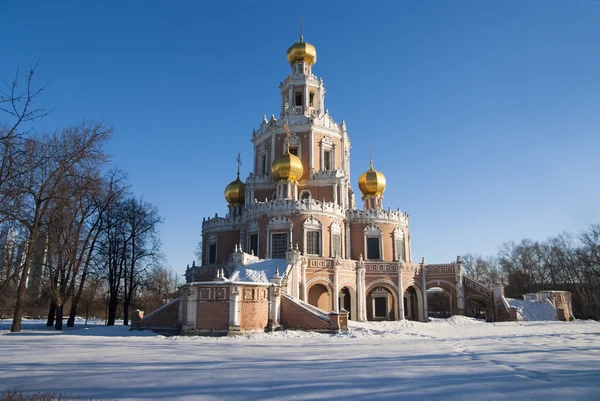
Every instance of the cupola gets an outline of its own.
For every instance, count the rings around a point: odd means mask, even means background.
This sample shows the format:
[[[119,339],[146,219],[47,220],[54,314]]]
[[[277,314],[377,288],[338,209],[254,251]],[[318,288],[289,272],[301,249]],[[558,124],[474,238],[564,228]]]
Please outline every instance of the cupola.
[[[373,169],[373,163],[371,159],[370,164],[370,168],[364,173],[360,176],[358,182],[359,188],[364,197],[371,196],[381,196],[385,190],[386,184],[386,180],[384,175],[380,172]]]
[[[243,205],[245,201],[245,184],[240,180],[239,175],[239,171],[236,180],[231,182],[225,189],[224,196],[227,202],[231,205]]]

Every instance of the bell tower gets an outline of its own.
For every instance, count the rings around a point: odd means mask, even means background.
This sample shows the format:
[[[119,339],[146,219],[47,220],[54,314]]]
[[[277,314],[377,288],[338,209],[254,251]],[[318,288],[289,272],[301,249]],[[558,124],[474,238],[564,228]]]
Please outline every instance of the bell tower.
[[[291,115],[318,116],[324,114],[324,95],[325,91],[322,79],[318,79],[312,72],[312,68],[317,60],[317,54],[314,46],[304,41],[302,30],[302,20],[301,27],[300,40],[288,48],[287,53],[287,58],[291,68],[291,74],[280,84],[281,96],[281,119]]]

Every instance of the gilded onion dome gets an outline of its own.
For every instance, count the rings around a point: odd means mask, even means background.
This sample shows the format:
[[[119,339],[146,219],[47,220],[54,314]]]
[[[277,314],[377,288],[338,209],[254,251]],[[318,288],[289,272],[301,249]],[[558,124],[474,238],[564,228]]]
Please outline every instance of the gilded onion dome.
[[[240,180],[238,171],[237,179],[229,184],[225,189],[224,196],[227,202],[231,205],[243,205],[245,201],[245,184]]]
[[[359,188],[363,196],[382,195],[385,189],[386,185],[386,181],[385,177],[382,173],[377,171],[373,169],[373,164],[371,159],[369,170],[362,174],[359,178],[358,182]]]
[[[304,61],[309,63],[312,65],[316,63],[317,59],[317,55],[316,50],[314,46],[308,43],[303,40],[302,34],[300,37],[300,41],[294,44],[288,48],[287,53],[287,58],[289,62],[292,66],[299,61]]]
[[[276,182],[283,181],[298,181],[302,177],[303,171],[303,166],[300,158],[290,153],[288,144],[286,152],[281,155],[278,159],[274,161],[271,168],[273,177]]]

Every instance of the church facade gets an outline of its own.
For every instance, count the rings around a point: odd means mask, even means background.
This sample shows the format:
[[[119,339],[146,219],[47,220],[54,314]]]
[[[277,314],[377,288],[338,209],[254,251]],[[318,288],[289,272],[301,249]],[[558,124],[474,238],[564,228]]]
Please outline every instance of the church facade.
[[[373,160],[358,180],[362,208],[358,208],[350,173],[350,155],[351,143],[345,122],[335,122],[325,106],[326,92],[323,79],[312,74],[317,58],[316,48],[301,38],[286,51],[291,70],[280,86],[280,106],[279,117],[264,118],[259,127],[252,132],[252,142],[254,147],[252,171],[243,183],[239,176],[224,189],[229,212],[226,216],[203,219],[202,228],[202,262],[186,269],[187,284],[229,279],[242,261],[281,260],[281,267],[276,271],[283,276],[283,293],[327,312],[347,311],[351,320],[393,320],[408,319],[426,321],[428,317],[428,302],[427,289],[435,287],[445,292],[452,314],[466,314],[470,302],[486,312],[488,319],[494,319],[494,291],[463,276],[461,260],[447,264],[426,264],[424,260],[415,263],[412,256],[408,214],[398,209],[384,209],[385,176],[374,168]]]

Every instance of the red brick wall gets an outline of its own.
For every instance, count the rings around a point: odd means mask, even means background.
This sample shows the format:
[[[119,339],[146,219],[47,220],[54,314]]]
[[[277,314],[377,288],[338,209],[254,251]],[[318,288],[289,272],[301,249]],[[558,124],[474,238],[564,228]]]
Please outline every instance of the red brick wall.
[[[265,328],[268,322],[268,313],[269,309],[268,294],[268,288],[251,286],[240,287],[241,299],[241,315],[240,328],[243,330],[261,330]]]
[[[196,316],[196,330],[221,330],[228,329],[229,325],[229,294],[230,288],[226,287],[220,287],[209,286],[198,288],[198,296]]]
[[[196,330],[226,330],[229,326],[229,301],[198,301],[197,305],[196,326]]]

